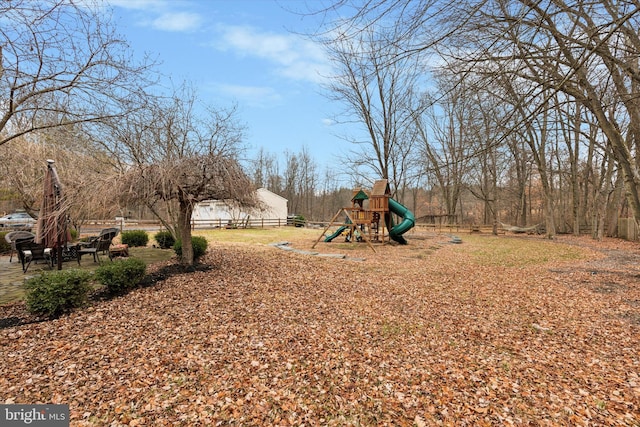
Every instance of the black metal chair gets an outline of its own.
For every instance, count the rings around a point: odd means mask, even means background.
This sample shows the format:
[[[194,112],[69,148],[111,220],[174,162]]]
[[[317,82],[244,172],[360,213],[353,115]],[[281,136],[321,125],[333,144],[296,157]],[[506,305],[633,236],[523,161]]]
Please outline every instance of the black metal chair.
[[[19,239],[15,241],[16,251],[19,259],[22,265],[23,273],[26,273],[32,261],[44,260],[50,268],[52,267],[51,258],[51,249],[46,247],[42,244],[35,243],[32,239]]]
[[[35,239],[35,234],[28,231],[21,230],[17,231],[12,231],[6,234],[5,237],[6,242],[10,244],[11,249],[10,256],[10,262],[12,262],[12,258],[13,254],[17,252],[16,249],[16,241],[20,239],[20,240],[31,239],[31,240]]]
[[[69,243],[62,247],[61,253],[62,257],[61,255],[62,262],[65,262],[73,260],[77,260],[77,255],[78,245],[75,243]],[[58,252],[57,248],[52,248],[51,255],[52,260],[52,265],[57,265],[57,258]]]
[[[77,261],[80,266],[82,255],[88,254],[92,254],[95,262],[100,262],[99,254],[100,252],[108,254],[110,260],[113,260],[109,250],[113,239],[119,234],[119,229],[115,228],[108,228],[102,230],[98,236],[90,238],[88,242],[81,242],[77,247]]]

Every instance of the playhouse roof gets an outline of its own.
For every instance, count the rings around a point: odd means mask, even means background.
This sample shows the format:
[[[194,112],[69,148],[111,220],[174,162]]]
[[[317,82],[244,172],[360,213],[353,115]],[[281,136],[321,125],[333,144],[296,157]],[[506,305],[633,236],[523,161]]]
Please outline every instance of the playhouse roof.
[[[382,179],[381,180],[377,180],[374,184],[371,192],[371,196],[382,196],[389,195],[391,194],[387,179]]]
[[[352,201],[365,200],[369,199],[368,195],[361,189],[360,190],[356,192],[354,190],[355,195],[353,196]]]

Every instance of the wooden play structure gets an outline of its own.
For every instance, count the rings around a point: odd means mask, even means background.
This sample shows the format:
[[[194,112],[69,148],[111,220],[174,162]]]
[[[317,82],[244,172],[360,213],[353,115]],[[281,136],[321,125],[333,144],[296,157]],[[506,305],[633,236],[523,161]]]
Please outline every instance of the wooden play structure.
[[[402,243],[407,243],[400,235],[413,226],[415,221],[413,215],[404,207],[391,199],[391,194],[387,179],[382,179],[375,182],[369,195],[363,188],[354,189],[351,201],[351,206],[339,209],[312,247],[313,249],[324,236],[326,243],[341,235],[345,235],[345,241],[365,241],[374,252],[376,251],[371,242],[388,242],[390,238]],[[395,213],[404,217],[403,225],[395,237],[392,232],[396,227],[392,228],[391,213]],[[327,229],[338,225],[337,231],[326,236]],[[368,206],[364,205],[368,200]],[[396,209],[391,209],[394,205]]]

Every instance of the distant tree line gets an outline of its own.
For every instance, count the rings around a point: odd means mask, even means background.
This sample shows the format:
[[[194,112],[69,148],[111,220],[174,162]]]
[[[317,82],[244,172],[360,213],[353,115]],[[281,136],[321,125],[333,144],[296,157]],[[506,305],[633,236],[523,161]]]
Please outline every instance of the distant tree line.
[[[67,1],[45,0],[38,2],[16,0],[0,6],[3,29],[0,33],[0,200],[36,213],[45,159],[55,159],[69,199],[70,218],[79,227],[89,218],[153,214],[178,238],[189,239],[188,219],[195,203],[206,198],[230,198],[240,204],[253,205],[252,188],[264,187],[288,199],[290,212],[314,221],[328,220],[341,207],[349,205],[354,188],[369,189],[376,179],[388,179],[395,198],[421,218],[439,216],[458,223],[530,225],[543,224],[549,238],[559,232],[579,233],[588,230],[595,238],[615,234],[618,215],[640,220],[640,34],[640,10],[634,1],[564,2],[560,1],[446,2],[427,0],[339,0],[324,11],[326,27],[312,36],[322,43],[336,70],[325,86],[328,99],[344,107],[335,122],[361,125],[357,131],[342,135],[352,148],[351,155],[336,160],[335,169],[322,169],[305,148],[278,156],[263,149],[247,161],[242,124],[236,106],[212,106],[202,102],[188,83],[162,90],[157,65],[152,60],[132,61],[127,43],[118,37],[109,13]],[[189,263],[189,248],[185,249],[184,263]]]
[[[386,177],[403,200],[414,187],[438,192],[439,206],[446,214],[469,215],[468,194],[481,204],[481,222],[509,221],[522,225],[543,220],[549,238],[559,231],[577,232],[588,227],[597,238],[614,232],[617,215],[627,215],[640,221],[640,32],[640,9],[635,1],[499,1],[367,0],[339,0],[326,10],[328,27],[317,35],[340,70],[328,86],[331,97],[345,105],[346,120],[362,123],[363,134],[352,138],[360,163],[359,174]]]

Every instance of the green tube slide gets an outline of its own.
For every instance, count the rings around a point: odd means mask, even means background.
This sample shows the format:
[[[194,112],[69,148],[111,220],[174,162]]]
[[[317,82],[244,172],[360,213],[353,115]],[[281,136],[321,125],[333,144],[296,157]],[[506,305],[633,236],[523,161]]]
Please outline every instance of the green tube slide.
[[[402,221],[398,224],[391,227],[387,223],[387,227],[389,230],[389,237],[400,244],[408,244],[407,240],[402,235],[415,226],[415,218],[412,212],[410,211],[403,205],[393,199],[389,198],[389,208],[391,212],[401,217]]]
[[[325,238],[324,242],[330,242],[335,238],[339,236],[344,230],[348,228],[347,226],[340,226],[334,233],[330,235]]]

